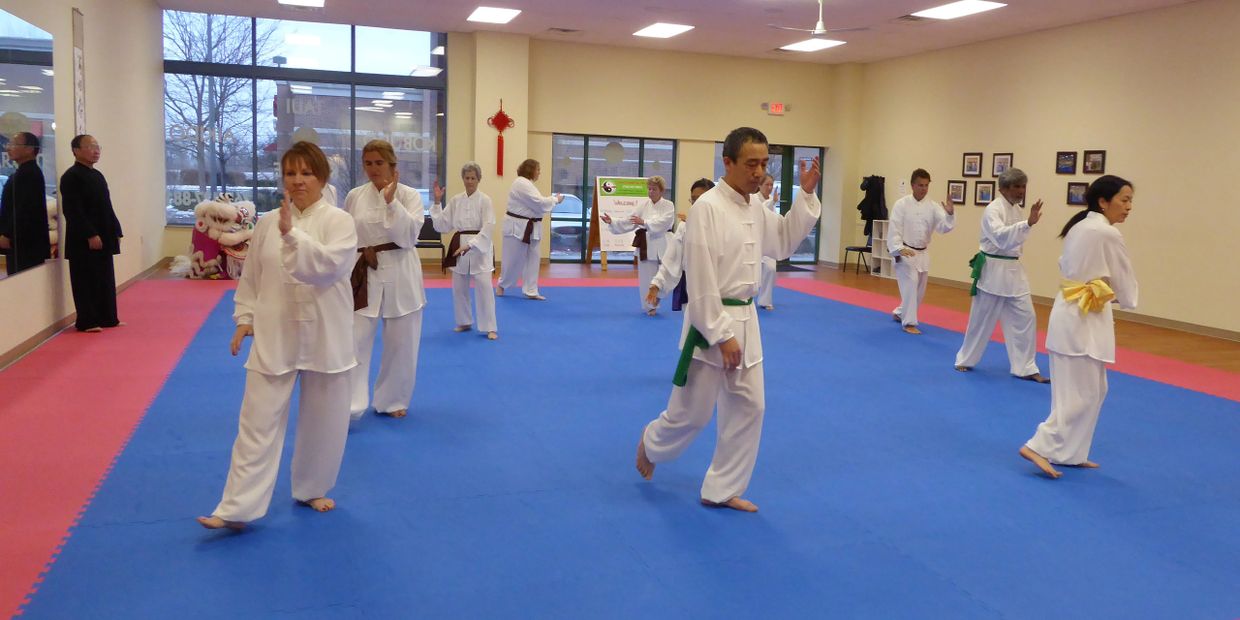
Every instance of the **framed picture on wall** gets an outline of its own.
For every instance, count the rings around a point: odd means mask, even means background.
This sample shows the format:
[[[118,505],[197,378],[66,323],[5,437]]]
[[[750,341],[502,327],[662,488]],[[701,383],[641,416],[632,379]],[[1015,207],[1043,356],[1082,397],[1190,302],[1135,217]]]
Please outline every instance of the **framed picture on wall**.
[[[969,177],[980,177],[983,153],[963,153],[962,176]]]
[[[997,177],[1013,165],[1013,153],[995,153],[992,157],[992,176]]]
[[[1067,204],[1070,205],[1082,206],[1087,204],[1086,197],[1086,192],[1088,188],[1088,184],[1079,182],[1069,182],[1067,189]]]
[[[985,206],[994,200],[995,182],[991,181],[977,181],[975,184],[975,193],[974,204],[977,206]]]
[[[1056,174],[1075,174],[1077,167],[1077,153],[1074,151],[1067,152],[1061,151],[1056,153]]]
[[[948,197],[952,204],[965,204],[966,200],[967,185],[967,181],[963,180],[950,180],[948,183]]]
[[[1083,172],[1087,174],[1103,174],[1105,171],[1106,155],[1106,150],[1085,150],[1083,156]]]

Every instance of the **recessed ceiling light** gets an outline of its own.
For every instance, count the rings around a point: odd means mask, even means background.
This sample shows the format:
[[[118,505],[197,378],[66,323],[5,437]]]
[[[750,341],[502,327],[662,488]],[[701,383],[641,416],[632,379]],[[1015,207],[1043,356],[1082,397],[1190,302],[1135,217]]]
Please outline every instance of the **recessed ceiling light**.
[[[45,76],[52,76],[54,75],[54,71],[50,69],[43,69],[42,72]]]
[[[1007,6],[1002,3],[983,0],[962,0],[911,14],[918,17],[945,20],[954,19]]]
[[[434,48],[429,52],[433,55],[445,55],[445,46],[438,46]]]
[[[277,0],[278,4],[290,6],[320,8],[324,8],[325,0]]]
[[[693,29],[693,26],[665,23],[660,23],[653,24],[634,33],[634,36],[658,38],[669,38],[683,33]]]
[[[835,40],[814,38],[781,47],[780,49],[791,51],[806,52],[813,52],[845,44],[845,42]]]
[[[442,72],[441,68],[434,67],[418,66],[409,74],[414,77],[434,77],[438,75]]]
[[[403,99],[406,93],[399,91],[384,91],[381,96],[385,99]]]
[[[468,21],[499,24],[506,24],[520,14],[521,10],[487,7],[479,6],[467,19]]]
[[[436,114],[436,117],[443,117],[446,115],[442,112],[440,112]]]
[[[395,112],[394,115],[398,117],[405,118],[411,118],[413,113],[409,112]]]

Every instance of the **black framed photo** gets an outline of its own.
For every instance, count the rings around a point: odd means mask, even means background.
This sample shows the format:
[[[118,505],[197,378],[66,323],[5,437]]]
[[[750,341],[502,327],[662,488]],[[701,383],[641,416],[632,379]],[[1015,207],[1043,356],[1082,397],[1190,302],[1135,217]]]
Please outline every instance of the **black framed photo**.
[[[1083,159],[1082,172],[1088,174],[1105,174],[1106,150],[1087,150],[1083,152]]]
[[[1056,153],[1056,174],[1076,174],[1077,166],[1077,152],[1073,151],[1067,152],[1061,151]]]
[[[969,177],[981,177],[981,168],[983,157],[983,153],[978,152],[976,153],[963,153],[962,176]]]
[[[995,188],[995,182],[991,181],[977,181],[975,184],[975,191],[974,204],[977,206],[985,206],[994,200]]]
[[[1013,166],[1013,153],[996,153],[992,155],[992,176],[997,177],[1001,175],[1005,171]]]
[[[1088,184],[1079,182],[1069,182],[1067,190],[1067,205],[1083,206],[1087,204],[1086,197],[1086,192],[1088,188]]]
[[[963,180],[948,180],[948,197],[952,204],[966,204],[967,181]]]

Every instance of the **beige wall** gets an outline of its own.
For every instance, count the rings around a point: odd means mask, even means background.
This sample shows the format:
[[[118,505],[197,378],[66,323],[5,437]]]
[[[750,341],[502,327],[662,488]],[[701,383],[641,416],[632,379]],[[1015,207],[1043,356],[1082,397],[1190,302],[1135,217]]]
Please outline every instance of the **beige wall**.
[[[113,202],[125,233],[121,254],[115,259],[117,282],[130,279],[162,258],[163,205],[164,195],[162,109],[162,32],[160,11],[153,0],[43,0],[39,2],[0,0],[1,8],[51,33],[54,38],[54,97],[57,122],[57,175],[73,164],[70,143],[73,136],[72,7],[79,7],[84,14],[87,130],[105,147],[98,168],[109,179]],[[0,353],[6,352],[73,312],[66,263],[55,261],[0,282],[0,316],[6,317],[0,335]]]
[[[897,183],[919,165],[933,174],[932,196],[942,197],[948,179],[960,179],[962,152],[984,151],[984,180],[988,180],[993,152],[1013,152],[1015,165],[1029,173],[1029,202],[1044,199],[1043,222],[1035,227],[1026,245],[1024,262],[1035,295],[1054,296],[1058,282],[1059,229],[1076,209],[1066,206],[1067,181],[1089,182],[1095,175],[1058,174],[1053,171],[1056,150],[1106,149],[1106,171],[1130,179],[1136,186],[1134,211],[1123,230],[1141,285],[1139,314],[1240,332],[1240,277],[1214,268],[1214,256],[1235,245],[1240,228],[1240,214],[1224,185],[1240,167],[1240,115],[1240,80],[1235,79],[1240,53],[1233,31],[1240,22],[1240,1],[1208,0],[1181,6],[868,65],[861,94],[863,102],[861,171],[886,175],[888,204],[897,198]],[[936,239],[932,275],[959,281],[967,279],[966,261],[976,251],[981,209],[970,202],[958,209],[956,232]]]

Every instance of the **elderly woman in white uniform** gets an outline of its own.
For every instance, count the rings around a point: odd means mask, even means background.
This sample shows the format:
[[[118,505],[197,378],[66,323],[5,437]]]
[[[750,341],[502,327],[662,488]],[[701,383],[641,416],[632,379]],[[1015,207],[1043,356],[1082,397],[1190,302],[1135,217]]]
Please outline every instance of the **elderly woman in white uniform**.
[[[663,258],[667,251],[668,233],[675,219],[675,205],[663,197],[666,189],[666,180],[660,176],[652,176],[647,180],[648,200],[639,205],[626,221],[614,220],[605,212],[599,218],[608,225],[613,234],[635,233],[633,244],[637,261],[639,302],[647,315],[654,316],[657,311],[657,304],[650,304],[646,294]]]
[[[1107,174],[1094,181],[1086,192],[1087,210],[1079,212],[1066,223],[1060,236],[1065,241],[1060,263],[1062,282],[1050,315],[1046,345],[1049,352],[1052,383],[1051,413],[1018,453],[1053,479],[1061,476],[1053,464],[1094,469],[1099,466],[1088,458],[1100,410],[1107,392],[1106,365],[1115,361],[1115,338],[1111,301],[1128,310],[1137,307],[1138,286],[1122,235],[1115,226],[1125,221],[1132,208],[1133,187],[1129,181]]]
[[[543,196],[534,184],[540,176],[540,162],[527,158],[517,169],[518,177],[511,186],[503,228],[502,263],[501,275],[497,288],[497,295],[503,295],[505,288],[515,287],[521,279],[523,292],[528,299],[545,300],[538,289],[540,259],[541,223],[544,216],[563,200],[563,195]]]
[[[435,201],[430,212],[434,228],[442,234],[455,230],[442,265],[452,271],[453,304],[456,325],[455,330],[460,332],[469,331],[475,322],[470,305],[470,283],[474,284],[477,313],[477,328],[491,340],[498,339],[494,292],[492,288],[491,275],[494,270],[492,232],[496,222],[491,200],[487,194],[478,190],[482,174],[480,166],[471,160],[462,167],[461,178],[466,190],[449,199],[445,209],[441,204],[444,192],[436,183],[434,190]]]
[[[343,455],[348,429],[349,371],[355,364],[351,335],[352,299],[348,277],[358,245],[352,217],[322,199],[331,169],[322,151],[312,143],[298,142],[282,157],[281,165],[285,194],[281,208],[261,218],[255,228],[247,260],[235,296],[235,330],[229,347],[236,356],[245,337],[254,337],[246,364],[247,375],[238,431],[222,499],[210,516],[197,518],[203,527],[239,529],[267,513],[277,476],[294,385],[300,380],[299,419],[292,462],[292,498],[323,513],[336,507],[326,495],[335,484]]]
[[[415,384],[422,323],[422,311],[426,301],[420,260],[417,253],[416,244],[424,219],[424,209],[420,193],[407,185],[400,184],[396,156],[391,144],[382,140],[372,140],[363,147],[363,169],[370,181],[350,191],[346,196],[344,210],[353,216],[358,230],[358,253],[352,276],[355,312],[353,330],[357,367],[352,371],[350,416],[356,421],[372,404],[377,413],[395,418],[405,418]],[[381,318],[383,323],[380,367],[372,398],[369,387],[370,365],[376,333]]]

